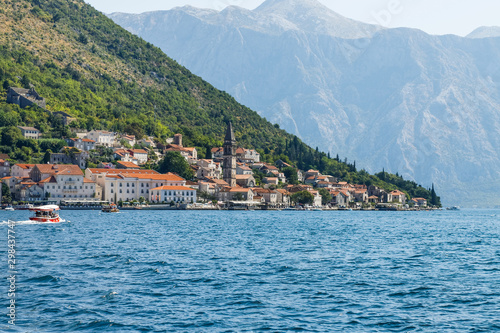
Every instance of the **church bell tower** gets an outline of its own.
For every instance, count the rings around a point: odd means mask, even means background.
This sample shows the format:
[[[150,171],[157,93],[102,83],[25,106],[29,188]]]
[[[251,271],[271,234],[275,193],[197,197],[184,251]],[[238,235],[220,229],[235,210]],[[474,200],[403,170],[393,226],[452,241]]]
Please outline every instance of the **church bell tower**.
[[[235,157],[236,149],[236,142],[234,133],[231,122],[228,122],[228,125],[224,141],[223,152],[224,150],[223,159],[223,180],[227,182],[231,187],[236,187],[236,155]]]

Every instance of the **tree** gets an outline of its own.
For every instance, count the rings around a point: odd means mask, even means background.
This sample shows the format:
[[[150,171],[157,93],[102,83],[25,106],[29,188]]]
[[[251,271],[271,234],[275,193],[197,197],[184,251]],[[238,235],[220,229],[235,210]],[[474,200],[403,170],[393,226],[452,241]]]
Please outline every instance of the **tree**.
[[[328,203],[332,200],[332,197],[330,193],[327,189],[322,188],[318,190],[320,194],[322,197],[322,205],[326,205]]]
[[[166,153],[164,159],[159,163],[158,171],[161,173],[173,172],[186,179],[191,179],[194,177],[194,173],[190,166],[184,157],[178,152],[171,151]]]
[[[299,183],[298,178],[297,171],[292,167],[286,167],[282,169],[282,171],[287,179],[289,183],[295,185]]]
[[[2,196],[1,198],[3,203],[6,203],[11,204],[12,202],[12,198],[11,193],[9,188],[6,184],[2,182],[2,186],[1,190]]]
[[[308,191],[301,191],[294,193],[291,197],[291,201],[305,205],[308,204],[312,204],[314,201],[314,196]]]
[[[244,199],[244,197],[242,193],[238,192],[234,194],[233,199],[233,200],[238,201],[243,201]]]
[[[50,156],[52,153],[52,152],[49,148],[45,153],[43,158],[42,161],[45,165],[45,163],[49,163],[50,161]]]

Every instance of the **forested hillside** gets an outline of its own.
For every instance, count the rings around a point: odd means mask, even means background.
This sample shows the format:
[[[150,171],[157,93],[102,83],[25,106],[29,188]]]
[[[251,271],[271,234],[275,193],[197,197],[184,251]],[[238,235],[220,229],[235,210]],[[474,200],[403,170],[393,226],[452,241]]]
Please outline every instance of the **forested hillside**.
[[[396,188],[365,172],[356,172],[355,163],[329,158],[326,154],[310,148],[295,136],[289,134],[262,118],[255,112],[238,103],[228,94],[218,90],[169,58],[158,48],[131,34],[82,1],[44,0],[0,0],[0,80],[1,84],[0,103],[1,150],[17,161],[41,161],[44,152],[52,143],[57,146],[60,142],[54,140],[37,142],[20,138],[15,126],[33,126],[41,130],[46,138],[59,139],[63,136],[70,136],[73,129],[103,129],[131,134],[139,138],[148,135],[163,140],[178,132],[184,135],[185,144],[198,147],[202,157],[209,148],[221,145],[227,120],[232,120],[239,145],[259,150],[267,162],[283,159],[302,169],[315,168],[354,183],[377,184],[385,188]],[[9,86],[20,87],[33,87],[47,100],[47,111],[64,111],[78,120],[65,127],[57,116],[38,108],[22,110],[18,106],[5,104],[6,92]],[[410,194],[430,198],[430,192],[413,182],[406,182],[406,187],[400,187]]]

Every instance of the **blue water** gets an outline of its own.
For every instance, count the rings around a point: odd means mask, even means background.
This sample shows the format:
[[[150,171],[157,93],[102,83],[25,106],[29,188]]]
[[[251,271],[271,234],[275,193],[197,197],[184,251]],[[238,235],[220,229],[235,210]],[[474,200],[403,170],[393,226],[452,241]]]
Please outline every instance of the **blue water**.
[[[129,211],[106,215],[97,211],[61,211],[69,223],[16,225],[16,253],[18,276],[16,287],[16,327],[8,325],[8,282],[5,278],[1,290],[5,316],[0,316],[0,331],[39,332],[410,332],[500,332],[500,210],[467,210],[434,212],[253,212]],[[3,276],[7,278],[7,227],[0,224],[1,255]],[[0,220],[27,220],[28,211],[0,212]]]

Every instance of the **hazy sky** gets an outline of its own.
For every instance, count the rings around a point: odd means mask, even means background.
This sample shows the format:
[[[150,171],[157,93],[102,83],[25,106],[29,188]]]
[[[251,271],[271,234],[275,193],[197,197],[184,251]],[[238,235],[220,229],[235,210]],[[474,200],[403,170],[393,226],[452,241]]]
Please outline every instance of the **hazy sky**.
[[[375,23],[388,27],[409,27],[418,28],[432,34],[455,34],[464,36],[481,26],[500,26],[500,1],[496,0],[381,0],[317,0],[333,10],[347,17],[364,22]],[[118,12],[139,13],[149,11],[170,9],[177,6],[191,5],[197,7],[221,10],[230,4],[251,9],[256,8],[263,0],[148,0],[84,0],[99,10],[105,13]]]

